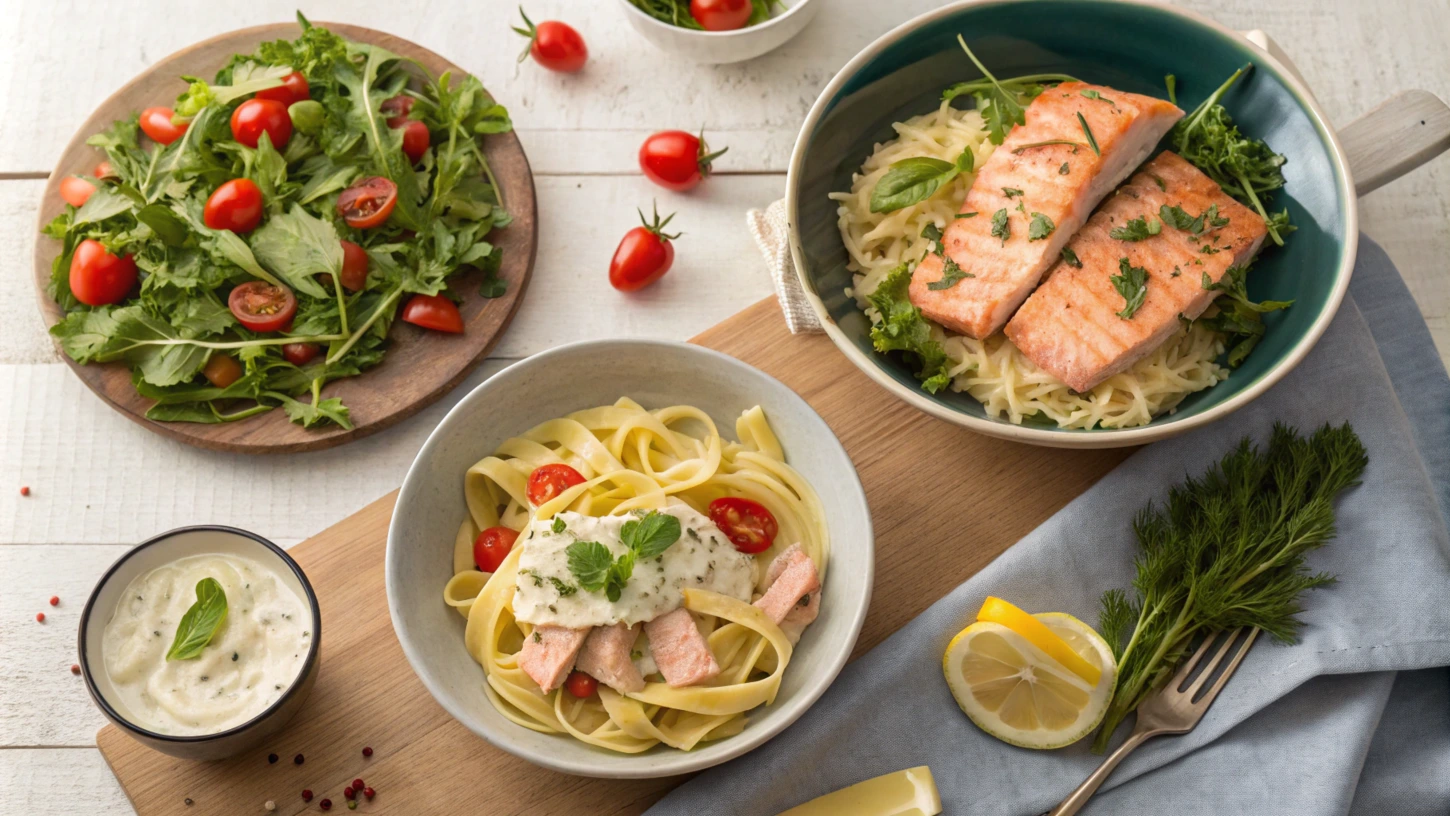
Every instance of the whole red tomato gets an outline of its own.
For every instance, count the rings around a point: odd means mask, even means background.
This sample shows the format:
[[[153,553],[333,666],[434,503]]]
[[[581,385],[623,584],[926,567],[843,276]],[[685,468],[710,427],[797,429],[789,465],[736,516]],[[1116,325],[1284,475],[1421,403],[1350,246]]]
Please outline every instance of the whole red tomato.
[[[79,244],[73,252],[68,281],[72,294],[81,302],[94,307],[119,302],[126,296],[137,281],[137,266],[131,255],[119,257],[108,252],[100,242],[87,238]]]
[[[263,213],[263,199],[260,189],[250,179],[240,178],[228,181],[219,186],[208,199],[204,208],[203,219],[207,227],[216,230],[229,230],[239,234],[249,232],[260,223]]]
[[[671,242],[681,234],[668,235],[662,231],[672,218],[673,214],[661,220],[656,209],[653,223],[645,220],[641,210],[640,215],[643,226],[636,227],[627,232],[618,246],[609,266],[609,279],[612,286],[621,291],[635,291],[654,283],[670,269],[674,258],[674,250]]]
[[[752,13],[752,3],[748,0],[690,0],[690,15],[707,31],[729,31],[743,28],[748,22]]]
[[[710,174],[713,160],[724,154],[728,148],[711,153],[703,138],[703,130],[699,137],[678,129],[656,133],[647,138],[640,148],[638,159],[641,169],[649,179],[659,185],[678,192],[688,191],[696,186]]]
[[[535,61],[549,70],[568,73],[576,72],[583,68],[587,60],[588,51],[582,36],[568,24],[558,21],[544,21],[536,26],[519,8],[526,27],[513,27],[515,32],[528,38],[529,44],[519,57],[519,63],[532,54]]]
[[[167,107],[152,107],[144,109],[139,116],[139,125],[143,132],[154,141],[163,145],[168,145],[175,141],[185,133],[189,126],[189,122],[184,122],[178,125],[173,123],[174,111]]]

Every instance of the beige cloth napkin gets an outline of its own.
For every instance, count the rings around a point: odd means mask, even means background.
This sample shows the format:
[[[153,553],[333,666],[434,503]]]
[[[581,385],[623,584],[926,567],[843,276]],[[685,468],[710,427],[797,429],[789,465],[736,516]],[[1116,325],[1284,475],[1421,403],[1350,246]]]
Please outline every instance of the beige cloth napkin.
[[[784,200],[777,200],[764,210],[752,209],[747,212],[747,223],[751,233],[764,256],[789,330],[792,334],[824,332],[820,321],[807,299],[796,274],[790,252],[787,220]]]

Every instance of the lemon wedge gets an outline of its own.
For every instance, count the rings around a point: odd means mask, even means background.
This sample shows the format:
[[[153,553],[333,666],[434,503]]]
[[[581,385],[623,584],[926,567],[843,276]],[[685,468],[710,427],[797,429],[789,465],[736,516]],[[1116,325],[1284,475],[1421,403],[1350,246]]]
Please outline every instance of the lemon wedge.
[[[1116,666],[1109,644],[1088,625],[1070,615],[1059,613],[1021,614],[1031,621],[1030,625],[1008,611],[1013,627],[994,620],[973,623],[954,637],[944,653],[943,667],[948,685],[959,706],[976,725],[1000,740],[1026,748],[1045,749],[1064,747],[1088,735],[1104,719],[1116,678]],[[1068,662],[1085,664],[1082,673],[1069,667]],[[1058,659],[1065,651],[1071,655],[1067,660]],[[1096,677],[1089,683],[1083,673]],[[1003,611],[994,605],[993,616]],[[1021,633],[1020,628],[1032,633],[1031,637]]]
[[[929,767],[919,766],[872,778],[822,796],[784,812],[778,816],[935,816],[942,811],[940,796]]]

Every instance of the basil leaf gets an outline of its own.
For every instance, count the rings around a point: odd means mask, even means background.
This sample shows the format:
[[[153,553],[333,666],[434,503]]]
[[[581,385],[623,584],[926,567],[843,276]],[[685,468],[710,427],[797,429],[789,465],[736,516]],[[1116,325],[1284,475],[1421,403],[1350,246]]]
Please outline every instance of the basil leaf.
[[[647,559],[659,556],[681,537],[681,526],[677,517],[651,510],[643,518],[626,522],[622,527],[621,536],[623,542],[641,559]]]
[[[209,577],[197,582],[195,589],[197,599],[182,617],[170,648],[166,656],[166,660],[186,660],[198,657],[223,624],[227,614],[227,601],[222,587],[216,579]]]
[[[931,196],[947,181],[958,173],[955,163],[928,157],[913,157],[896,162],[878,182],[872,192],[869,210],[874,213],[889,212],[915,204]]]

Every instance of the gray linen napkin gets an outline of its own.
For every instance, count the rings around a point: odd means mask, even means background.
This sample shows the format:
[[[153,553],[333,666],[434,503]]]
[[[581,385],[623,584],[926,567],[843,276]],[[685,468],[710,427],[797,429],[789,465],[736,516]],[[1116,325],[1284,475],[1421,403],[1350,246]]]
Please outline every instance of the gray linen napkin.
[[[1385,252],[1363,237],[1349,298],[1309,358],[1270,392],[1224,421],[1140,451],[1028,536],[846,670],[818,704],[783,734],[748,755],[699,776],[663,799],[650,813],[698,816],[770,814],[868,777],[919,764],[931,765],[947,813],[1030,815],[1046,811],[1080,782],[1099,762],[1084,742],[1060,751],[1027,751],[988,737],[959,712],[941,676],[940,659],[948,639],[972,620],[985,595],[1001,595],[1030,610],[1060,610],[1096,622],[1098,597],[1104,588],[1129,586],[1134,548],[1129,520],[1146,501],[1164,499],[1167,486],[1199,473],[1245,435],[1264,441],[1276,420],[1307,429],[1349,420],[1368,447],[1370,462],[1363,484],[1347,491],[1338,504],[1338,538],[1310,557],[1310,568],[1338,574],[1339,584],[1307,595],[1301,643],[1292,647],[1260,642],[1194,733],[1151,741],[1125,762],[1084,812],[1091,814],[1444,814],[1450,811],[1450,674],[1450,630],[1450,540],[1444,516],[1450,497],[1450,385],[1418,310]]]

